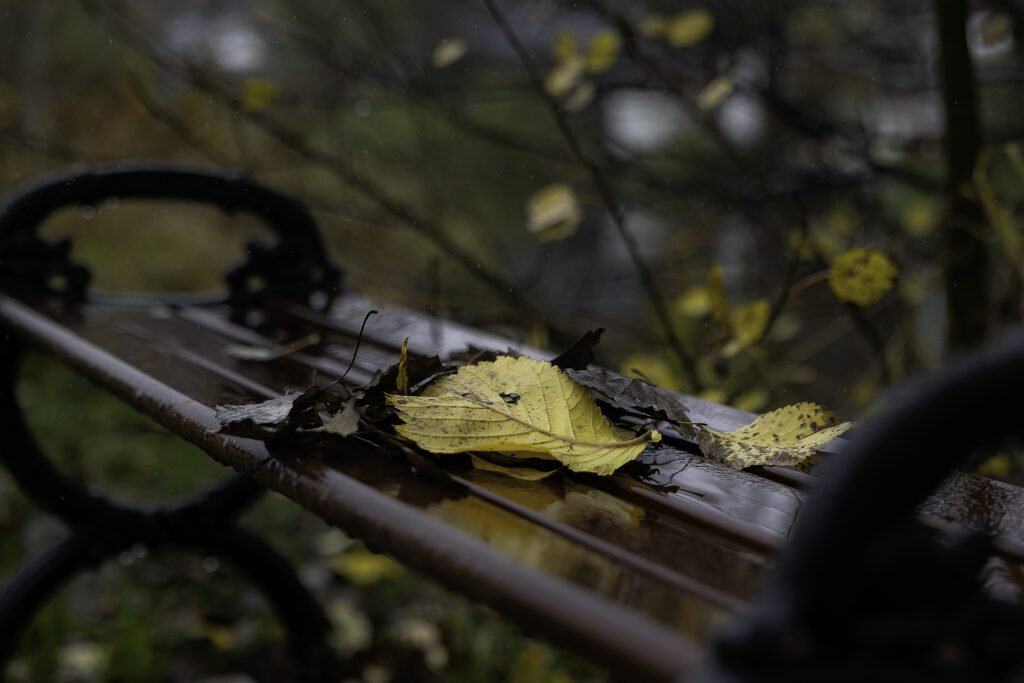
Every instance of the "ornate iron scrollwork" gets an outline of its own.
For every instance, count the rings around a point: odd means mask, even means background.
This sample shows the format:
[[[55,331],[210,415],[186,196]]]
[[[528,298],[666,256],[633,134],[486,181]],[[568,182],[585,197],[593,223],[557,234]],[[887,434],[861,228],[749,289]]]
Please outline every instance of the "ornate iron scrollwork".
[[[161,199],[208,203],[231,211],[245,211],[264,219],[277,238],[272,244],[253,243],[247,244],[248,260],[227,272],[228,302],[240,306],[252,305],[268,297],[278,297],[324,308],[341,288],[341,272],[327,260],[321,237],[308,210],[299,202],[240,175],[162,165],[118,165],[68,173],[52,177],[9,195],[0,206],[0,285],[9,290],[58,293],[73,299],[85,299],[90,278],[88,270],[70,259],[70,245],[65,241],[49,241],[38,236],[38,226],[56,210],[69,206],[95,204],[113,196],[122,199]]]

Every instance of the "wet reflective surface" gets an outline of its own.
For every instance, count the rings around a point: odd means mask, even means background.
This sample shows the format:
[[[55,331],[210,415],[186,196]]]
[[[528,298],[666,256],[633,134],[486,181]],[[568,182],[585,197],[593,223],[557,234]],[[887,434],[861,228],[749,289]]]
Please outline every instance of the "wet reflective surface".
[[[685,442],[654,448],[612,477],[559,473],[536,482],[473,468],[465,455],[412,460],[358,437],[296,447],[251,465],[269,484],[329,520],[348,519],[355,513],[338,491],[339,475],[358,482],[482,542],[499,553],[643,613],[695,639],[706,640],[718,625],[749,601],[796,522],[806,494],[798,488],[811,479],[763,472],[739,472],[687,452]],[[358,297],[343,297],[329,316],[284,308],[238,316],[220,307],[89,304],[77,309],[43,305],[49,317],[85,340],[203,406],[252,402],[335,380],[348,366],[369,301]],[[412,336],[424,351],[432,347],[444,354],[470,346],[508,347],[497,338],[401,310],[380,309],[382,314],[372,318],[348,380],[358,386],[395,361],[402,338]],[[1024,541],[1024,499],[1017,488],[957,474],[923,505],[923,511],[936,519],[999,532]],[[268,362],[242,361],[227,351],[232,343],[271,347],[312,334],[320,336],[320,345]],[[742,413],[684,397],[687,407],[718,428],[733,429],[749,417]],[[1002,561],[988,572],[992,590],[1019,597],[1022,573],[1016,563]],[[255,463],[243,442],[240,462]],[[379,549],[402,554],[385,543]]]

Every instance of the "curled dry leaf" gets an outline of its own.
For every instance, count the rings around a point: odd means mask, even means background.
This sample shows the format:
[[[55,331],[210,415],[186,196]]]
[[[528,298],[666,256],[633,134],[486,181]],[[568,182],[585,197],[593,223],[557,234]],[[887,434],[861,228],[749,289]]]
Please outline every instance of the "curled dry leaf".
[[[568,349],[550,361],[552,365],[565,370],[584,370],[595,361],[594,348],[599,342],[605,328],[599,328],[587,332]]]
[[[356,404],[356,400],[353,398],[348,401],[343,410],[336,413],[325,423],[320,427],[315,428],[309,431],[318,432],[322,432],[344,437],[350,436],[358,431],[360,416]]]

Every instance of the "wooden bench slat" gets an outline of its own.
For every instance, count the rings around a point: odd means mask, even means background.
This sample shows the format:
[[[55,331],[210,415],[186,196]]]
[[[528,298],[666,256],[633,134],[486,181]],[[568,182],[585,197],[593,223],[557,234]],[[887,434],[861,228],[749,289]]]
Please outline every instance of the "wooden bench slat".
[[[522,598],[523,588],[491,576],[479,591],[465,586],[465,566],[481,562],[496,571],[513,559],[527,581],[572,588],[593,613],[616,609],[654,630],[665,645],[677,635],[705,641],[726,617],[744,607],[792,529],[814,477],[776,467],[737,472],[689,452],[693,445],[669,437],[661,448],[643,454],[636,465],[607,478],[567,473],[550,482],[523,482],[459,465],[460,459],[411,465],[384,449],[357,442],[343,449],[305,446],[294,452],[268,453],[262,443],[222,436],[211,410],[216,403],[257,401],[335,378],[345,371],[369,303],[365,298],[343,296],[329,314],[314,313],[290,303],[277,307],[259,330],[228,319],[226,309],[192,305],[138,306],[110,300],[61,308],[42,301],[26,304],[0,293],[0,321],[70,363],[224,462],[406,562],[564,642],[551,628],[572,624],[573,635],[594,647],[601,638],[559,612],[563,607]],[[1024,522],[1014,509],[1024,509],[1021,489],[966,475],[955,475],[921,507],[925,521],[944,532],[963,524],[1005,534],[996,544],[1005,556],[1024,560]],[[397,359],[397,350],[410,329],[434,338],[443,354],[472,343],[505,349],[505,340],[386,306],[365,337],[348,380],[359,385]],[[370,520],[343,495],[369,499],[396,519],[412,516],[431,529],[444,528],[463,554],[460,562],[442,561],[422,537],[406,549],[407,535],[383,520]],[[229,343],[271,346],[314,331],[324,340],[316,350],[300,351],[265,364],[240,360],[227,353]],[[743,412],[682,396],[693,416],[719,429],[733,429],[751,418]],[[619,648],[605,660],[613,666],[640,665],[637,655]],[[672,677],[692,664],[690,650],[685,664],[674,660]],[[628,610],[639,612],[661,623],[648,622]],[[668,673],[648,671],[653,680]]]
[[[593,649],[605,663],[621,673],[670,682],[699,663],[700,649],[677,633],[565,580],[512,561],[484,543],[458,531],[406,503],[335,469],[322,458],[269,453],[261,442],[222,435],[212,409],[172,389],[7,295],[0,294],[0,319],[10,329],[78,369],[156,420],[199,446],[224,463],[252,477],[266,487],[284,494],[328,520],[398,557],[402,561],[544,633],[549,639],[578,650]],[[648,600],[659,601],[664,597],[657,594]]]

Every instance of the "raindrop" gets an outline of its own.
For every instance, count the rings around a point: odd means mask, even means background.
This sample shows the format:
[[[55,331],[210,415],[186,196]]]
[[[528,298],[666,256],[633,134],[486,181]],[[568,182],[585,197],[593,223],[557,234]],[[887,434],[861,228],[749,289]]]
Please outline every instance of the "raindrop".
[[[372,111],[373,107],[371,101],[364,99],[358,99],[353,105],[353,110],[356,115],[360,117],[367,117]]]
[[[83,219],[87,220],[91,220],[97,215],[97,211],[95,207],[91,205],[83,205],[80,210],[80,213]]]

